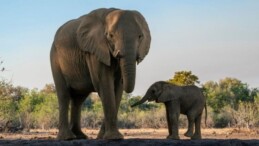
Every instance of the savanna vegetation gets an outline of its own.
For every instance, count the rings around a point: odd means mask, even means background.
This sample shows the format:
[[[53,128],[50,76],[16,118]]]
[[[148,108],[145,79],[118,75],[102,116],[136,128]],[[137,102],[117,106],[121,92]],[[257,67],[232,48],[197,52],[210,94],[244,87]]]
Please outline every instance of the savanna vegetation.
[[[209,81],[201,85],[197,76],[193,75],[191,71],[181,71],[176,73],[168,82],[180,85],[192,85],[197,84],[204,92],[207,98],[208,113],[207,126],[219,128],[228,127],[244,127],[248,128],[259,127],[259,92],[257,88],[250,88],[249,85],[235,78],[229,78],[229,77],[222,79],[217,82],[213,81]],[[57,128],[58,124],[58,103],[55,91],[55,88],[53,84],[47,84],[42,90],[36,89],[30,89],[18,86],[14,86],[9,82],[2,80],[0,82],[0,126],[2,131],[10,131],[10,127],[20,129],[43,128],[41,129]],[[131,108],[130,105],[134,103],[142,97],[129,94],[123,94],[123,96],[118,116],[120,128],[166,128],[167,124],[165,116],[165,110],[163,104],[151,103],[146,103],[137,107]],[[82,126],[89,128],[99,128],[103,117],[102,105],[97,94],[91,94],[84,103],[82,110]],[[183,115],[180,119],[180,126],[186,126],[186,120]],[[204,127],[204,120],[202,120],[203,125]]]

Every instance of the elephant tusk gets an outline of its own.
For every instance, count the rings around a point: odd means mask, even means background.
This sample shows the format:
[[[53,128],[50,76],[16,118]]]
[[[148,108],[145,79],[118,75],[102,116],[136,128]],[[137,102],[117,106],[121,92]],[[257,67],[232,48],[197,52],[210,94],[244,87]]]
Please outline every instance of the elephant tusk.
[[[138,58],[137,61],[137,65],[144,59]]]
[[[113,55],[115,58],[120,58],[121,57],[120,52],[120,50],[114,50]]]

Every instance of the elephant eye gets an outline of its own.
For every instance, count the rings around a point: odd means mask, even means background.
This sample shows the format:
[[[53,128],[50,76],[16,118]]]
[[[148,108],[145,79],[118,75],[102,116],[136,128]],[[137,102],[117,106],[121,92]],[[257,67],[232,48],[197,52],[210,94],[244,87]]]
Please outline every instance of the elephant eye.
[[[140,39],[144,38],[143,37],[143,35],[141,34],[137,37]]]
[[[112,38],[113,38],[113,34],[109,34],[109,37]]]
[[[115,36],[111,33],[106,32],[105,34],[107,38],[111,39]]]

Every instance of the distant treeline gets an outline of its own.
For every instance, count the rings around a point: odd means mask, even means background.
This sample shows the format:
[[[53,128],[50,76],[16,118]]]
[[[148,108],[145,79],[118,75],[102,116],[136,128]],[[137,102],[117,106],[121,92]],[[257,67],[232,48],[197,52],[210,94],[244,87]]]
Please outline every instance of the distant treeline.
[[[2,80],[0,83],[0,130],[4,130],[8,131],[8,128],[13,127],[20,129],[42,128],[45,129],[58,127],[58,103],[55,88],[53,84],[47,84],[42,90],[34,89],[31,90],[27,88],[14,86],[10,83]],[[259,127],[259,92],[257,88],[249,88],[249,85],[243,83],[239,80],[234,78],[226,78],[217,82],[209,81],[201,85],[207,98],[208,113],[207,126],[220,128],[227,127],[246,127],[248,128]],[[165,110],[163,104],[153,103],[146,103],[136,107],[132,108],[129,106],[141,98],[141,96],[134,96],[130,94],[123,94],[118,116],[120,128],[166,128],[167,124],[165,114]],[[82,109],[82,118],[81,122],[83,127],[92,128],[99,128],[103,118],[102,106],[99,98],[97,94],[91,94],[84,103]],[[187,122],[186,117],[182,116],[180,118],[180,126],[186,126]],[[173,79],[168,81],[174,83]],[[204,117],[202,123],[204,128]],[[198,82],[193,82],[193,84]]]

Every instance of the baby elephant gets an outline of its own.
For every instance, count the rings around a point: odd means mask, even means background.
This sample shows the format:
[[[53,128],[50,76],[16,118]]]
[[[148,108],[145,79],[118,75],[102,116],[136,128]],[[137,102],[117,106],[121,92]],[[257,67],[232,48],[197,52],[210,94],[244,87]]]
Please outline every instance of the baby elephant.
[[[206,122],[207,114],[206,101],[205,97],[202,92],[201,89],[196,86],[179,86],[163,81],[158,81],[150,86],[148,90],[142,99],[136,103],[131,106],[133,107],[143,103],[146,101],[155,101],[158,103],[164,102],[166,109],[166,114],[169,134],[168,139],[179,139],[178,128],[178,121],[180,113],[186,115],[188,119],[188,130],[184,135],[193,139],[201,139],[201,132],[200,128],[202,113],[205,106],[205,124]],[[193,132],[194,122],[195,124],[195,131],[193,135]]]

